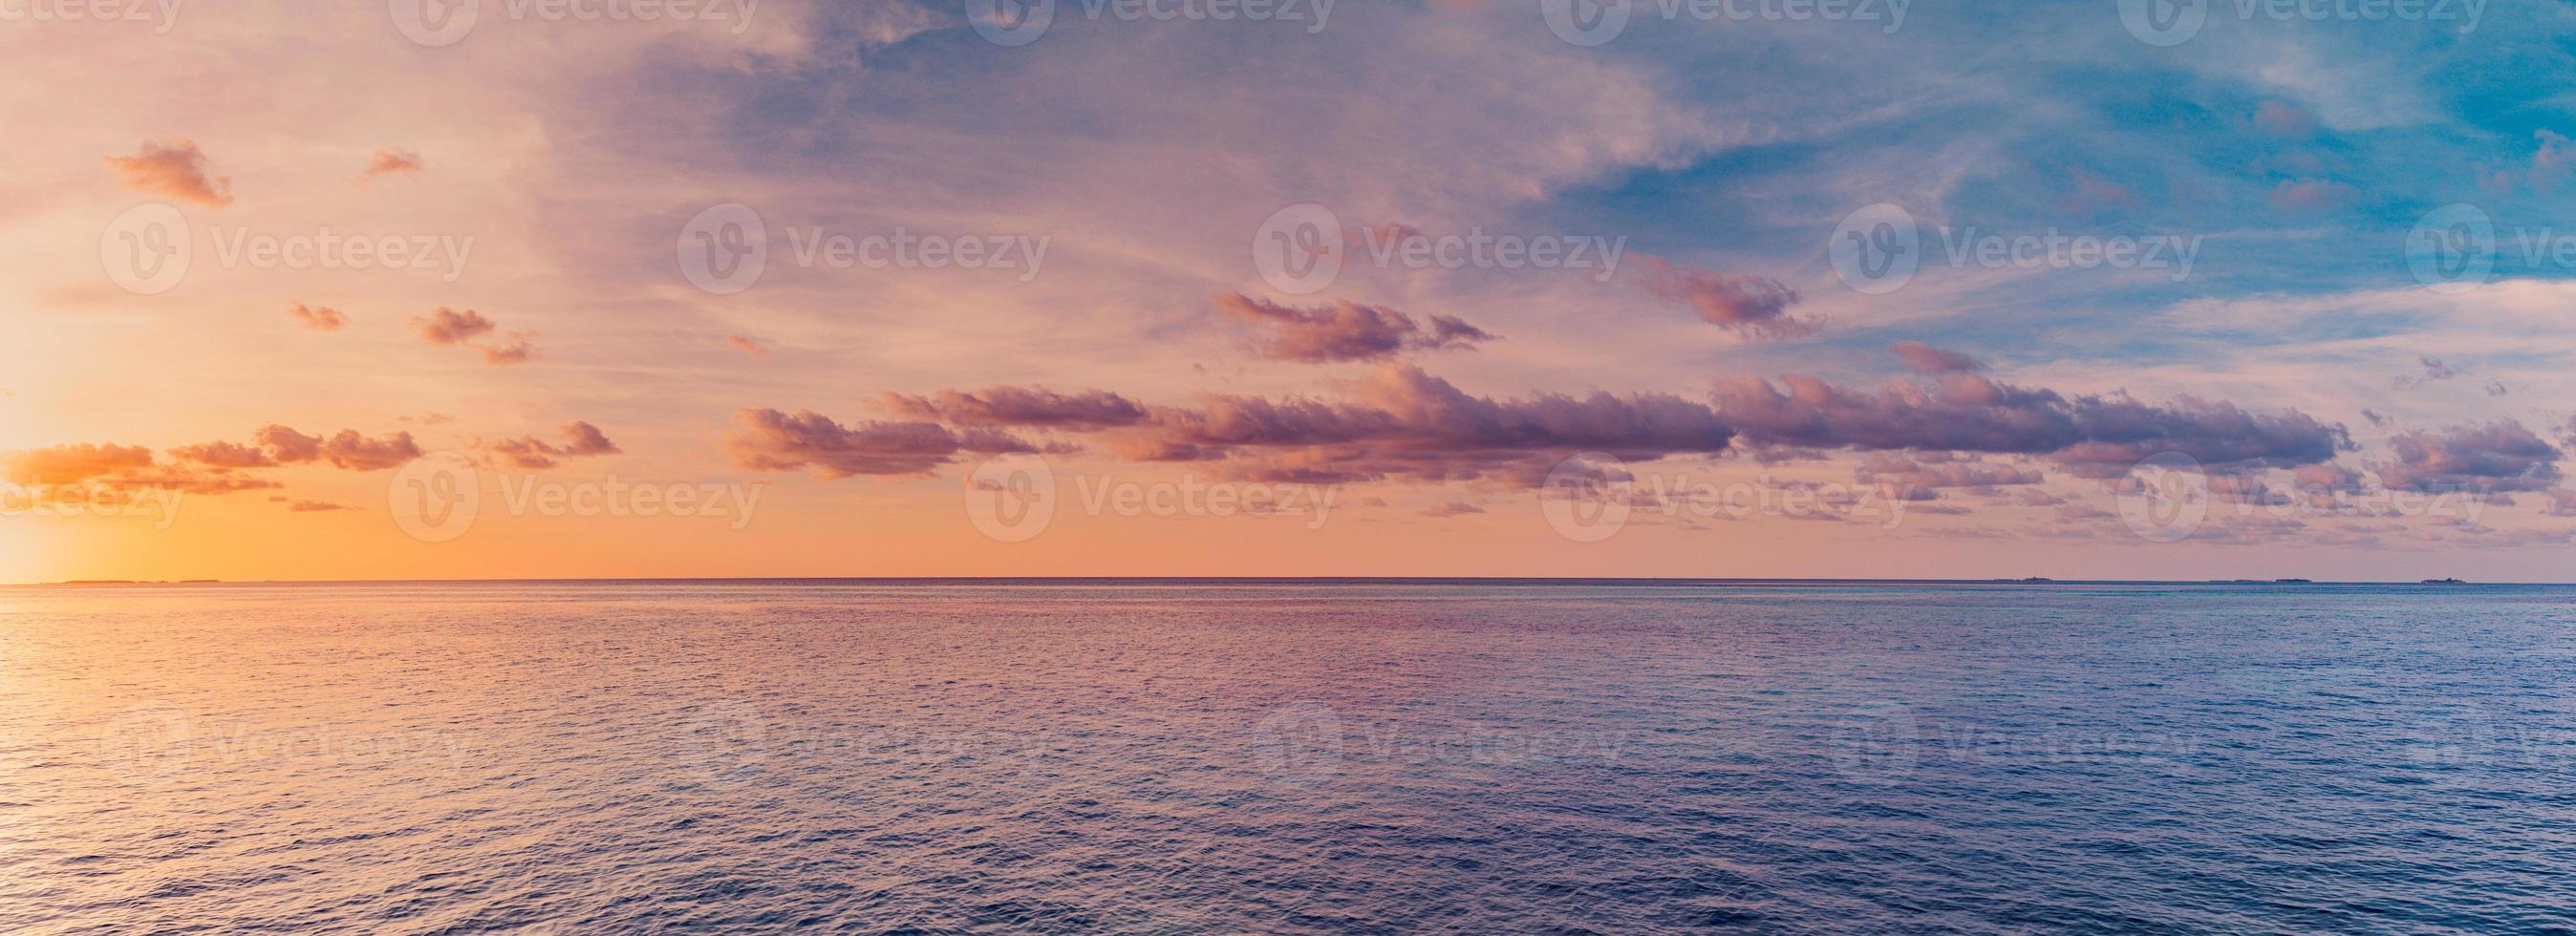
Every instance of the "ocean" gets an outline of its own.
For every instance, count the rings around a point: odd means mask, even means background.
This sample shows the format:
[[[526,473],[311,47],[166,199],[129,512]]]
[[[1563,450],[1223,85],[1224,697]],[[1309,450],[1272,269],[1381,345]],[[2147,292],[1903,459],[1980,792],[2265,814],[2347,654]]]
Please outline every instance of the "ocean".
[[[732,581],[31,587],[0,589],[0,933],[645,931],[685,928],[870,932],[1877,932],[2528,931],[2576,929],[2576,588],[2533,586],[1605,582]]]

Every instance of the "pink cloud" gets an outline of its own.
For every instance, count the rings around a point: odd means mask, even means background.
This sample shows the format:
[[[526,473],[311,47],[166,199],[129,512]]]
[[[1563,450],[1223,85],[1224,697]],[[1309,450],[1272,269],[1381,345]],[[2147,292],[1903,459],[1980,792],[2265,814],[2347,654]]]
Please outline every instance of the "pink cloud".
[[[1214,305],[1221,314],[1253,325],[1264,333],[1252,342],[1253,350],[1262,357],[1311,363],[1381,359],[1407,352],[1470,347],[1475,343],[1492,340],[1496,337],[1458,318],[1434,314],[1427,329],[1405,314],[1391,308],[1344,301],[1308,308],[1291,307],[1230,292],[1215,296]]]
[[[412,325],[416,334],[424,341],[433,345],[450,346],[463,343],[470,339],[492,333],[497,325],[474,310],[457,311],[446,307],[440,307],[427,316],[413,318]]]
[[[1146,407],[1112,392],[1095,390],[1066,395],[1041,388],[998,386],[978,391],[941,391],[928,397],[888,393],[881,400],[888,411],[912,419],[944,422],[961,425],[1090,430],[1141,423],[1149,417]]]
[[[1897,343],[1893,349],[1909,368],[1919,374],[1932,375],[1975,372],[1983,369],[1982,362],[1963,353],[1936,348],[1917,341],[1908,340]]]
[[[361,179],[370,179],[392,175],[416,175],[425,169],[425,164],[419,153],[392,148],[378,150],[371,158],[369,164],[361,174]]]
[[[287,310],[288,315],[302,322],[306,327],[321,331],[336,331],[342,328],[347,322],[345,315],[338,310],[326,307],[318,307],[297,303]]]
[[[817,478],[834,479],[858,475],[925,475],[963,454],[997,454],[1038,452],[1039,447],[998,430],[982,428],[956,430],[925,422],[866,422],[846,427],[810,410],[790,415],[771,408],[742,409],[734,415],[738,427],[726,436],[723,444],[737,466],[756,471],[791,471],[812,467]]]
[[[2283,182],[2270,193],[2270,201],[2276,208],[2300,211],[2321,211],[2333,209],[2347,203],[2355,192],[2351,187],[2337,182],[2310,179]]]
[[[125,184],[139,191],[216,208],[227,206],[233,202],[229,176],[213,175],[208,159],[193,140],[177,139],[167,143],[144,142],[136,155],[128,157],[107,156],[104,162],[123,173]]]
[[[491,443],[488,447],[518,468],[540,469],[554,466],[561,459],[617,454],[623,451],[596,427],[585,421],[576,421],[563,426],[558,430],[566,442],[560,446],[533,436],[523,436]]]
[[[2253,124],[2263,132],[2284,139],[2304,139],[2312,135],[2317,128],[2317,121],[2314,115],[2296,106],[2277,100],[2267,100],[2259,105],[2253,116]]]
[[[2377,468],[2381,485],[2393,489],[2491,491],[2543,491],[2554,488],[2562,475],[2556,463],[2562,452],[2512,419],[2492,423],[2455,426],[2436,432],[2415,431],[2399,435],[2390,441],[2397,460]]]
[[[1763,276],[1685,270],[1660,257],[1642,256],[1639,283],[1652,297],[1688,305],[1709,323],[1760,338],[1786,338],[1809,334],[1817,330],[1817,323],[1788,315],[1788,308],[1802,300],[1796,290]]]

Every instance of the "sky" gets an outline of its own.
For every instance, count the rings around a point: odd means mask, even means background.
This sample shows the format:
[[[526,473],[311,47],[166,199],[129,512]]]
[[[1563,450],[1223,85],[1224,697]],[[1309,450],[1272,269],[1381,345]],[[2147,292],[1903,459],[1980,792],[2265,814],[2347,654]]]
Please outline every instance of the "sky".
[[[0,46],[17,78],[0,102],[0,303],[0,582],[864,575],[1362,575],[2575,580],[2576,495],[2564,477],[2576,380],[2576,142],[2576,7],[2485,0],[1961,3],[1885,0],[866,2],[423,0],[329,4],[0,0]]]

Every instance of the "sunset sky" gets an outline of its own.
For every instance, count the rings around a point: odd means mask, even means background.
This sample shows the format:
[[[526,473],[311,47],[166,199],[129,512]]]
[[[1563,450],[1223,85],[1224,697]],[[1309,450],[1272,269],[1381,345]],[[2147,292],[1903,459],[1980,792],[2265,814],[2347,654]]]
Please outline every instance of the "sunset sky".
[[[0,145],[0,290],[14,328],[0,347],[0,580],[917,575],[1492,575],[2570,580],[2576,501],[2562,475],[2576,388],[2576,57],[2566,3],[2440,5],[2420,18],[2348,19],[2218,3],[2182,26],[2109,0],[2000,12],[1978,4],[1811,5],[1512,2],[1181,4],[843,3],[142,4],[130,20],[38,0],[0,10],[11,83]]]

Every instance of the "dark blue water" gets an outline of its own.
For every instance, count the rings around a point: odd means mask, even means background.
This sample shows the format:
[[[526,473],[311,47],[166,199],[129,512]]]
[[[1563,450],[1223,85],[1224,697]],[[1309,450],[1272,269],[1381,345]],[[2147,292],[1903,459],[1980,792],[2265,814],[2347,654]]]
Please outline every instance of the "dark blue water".
[[[2536,931],[2576,926],[2576,723],[2566,698],[2576,667],[2576,589],[2538,587],[1770,585],[624,584],[0,589],[0,932],[638,930],[684,927],[962,932],[1833,931]]]

